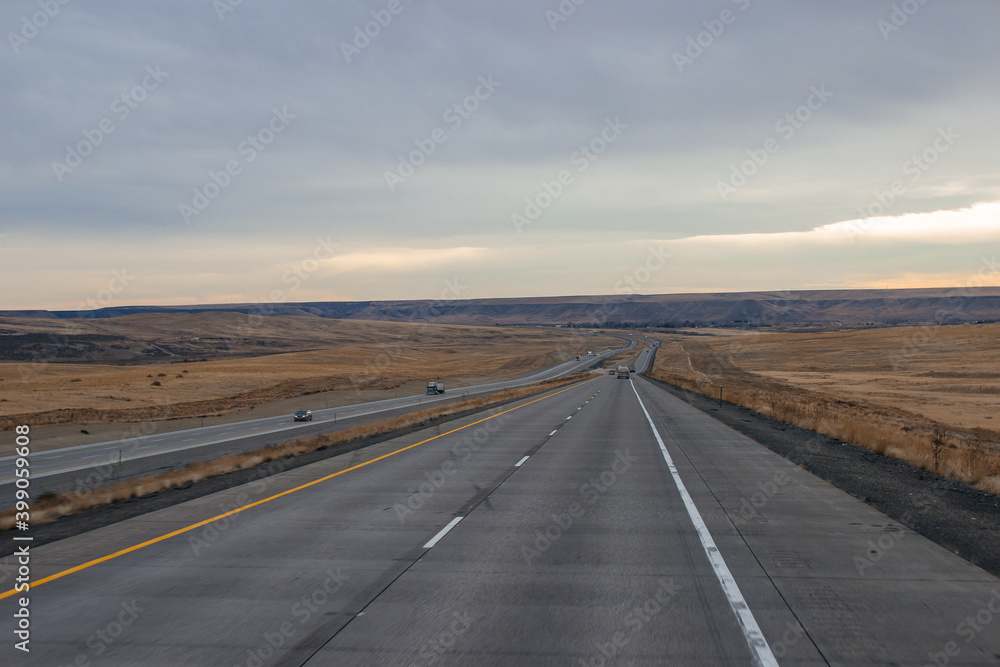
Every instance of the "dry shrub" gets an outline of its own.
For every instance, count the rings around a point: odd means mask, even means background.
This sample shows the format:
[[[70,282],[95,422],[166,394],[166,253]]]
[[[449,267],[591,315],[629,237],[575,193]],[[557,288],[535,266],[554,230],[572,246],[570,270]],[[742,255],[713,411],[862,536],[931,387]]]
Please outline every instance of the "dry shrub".
[[[976,484],[977,488],[993,494],[1000,495],[1000,476],[991,476],[985,478]]]
[[[175,470],[120,482],[85,493],[42,494],[32,505],[30,513],[31,522],[36,525],[99,506],[136,498],[172,488],[181,487],[211,477],[256,466],[271,461],[298,455],[411,426],[418,426],[436,418],[474,409],[489,407],[532,395],[587,378],[590,374],[576,374],[484,396],[430,408],[371,423],[363,424],[332,433],[307,436],[244,453],[235,454],[207,461],[196,462]],[[0,512],[0,532],[12,529],[15,524],[15,510]]]
[[[785,386],[765,378],[744,373],[738,378],[722,378],[725,400],[775,419],[843,441],[862,446],[876,453],[892,456],[925,470],[956,479],[994,493],[1000,485],[1000,446],[984,439],[986,433],[979,429],[946,429],[938,423],[898,411],[893,412],[847,401],[828,398],[816,392]],[[649,376],[714,399],[718,397],[719,385],[708,381],[703,373],[668,372],[654,369]]]
[[[964,460],[964,467],[968,477],[967,481],[974,484],[980,483],[985,479],[992,477],[1000,477],[1000,459],[995,452],[988,452],[978,448],[966,447],[962,453]]]

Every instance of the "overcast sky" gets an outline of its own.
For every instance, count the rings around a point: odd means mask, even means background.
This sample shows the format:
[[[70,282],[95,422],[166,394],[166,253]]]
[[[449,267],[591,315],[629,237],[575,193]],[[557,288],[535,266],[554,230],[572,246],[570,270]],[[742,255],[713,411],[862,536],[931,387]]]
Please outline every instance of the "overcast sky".
[[[993,261],[1000,238],[1000,39],[1000,4],[992,0],[703,1],[509,0],[498,2],[415,0],[317,2],[5,0],[0,9],[3,135],[0,156],[0,269],[5,287],[0,308],[70,309],[106,305],[431,298],[965,285],[971,280],[1000,285],[1000,270]]]

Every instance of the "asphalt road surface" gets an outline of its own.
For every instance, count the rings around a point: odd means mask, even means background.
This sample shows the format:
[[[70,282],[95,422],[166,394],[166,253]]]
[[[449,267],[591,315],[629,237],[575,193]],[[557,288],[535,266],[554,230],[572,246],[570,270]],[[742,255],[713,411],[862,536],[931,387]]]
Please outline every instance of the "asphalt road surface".
[[[325,433],[369,421],[383,419],[417,409],[521,386],[581,371],[620,349],[605,354],[569,361],[520,378],[488,384],[453,389],[441,395],[416,395],[313,411],[314,420],[310,422],[293,422],[289,414],[164,433],[136,434],[116,440],[37,452],[32,455],[32,487],[35,493],[63,490],[89,490],[129,477],[171,469],[190,463],[247,451],[302,436]],[[11,507],[14,502],[14,456],[0,457],[0,507]],[[635,346],[635,341],[630,339],[624,350]]]
[[[77,665],[665,665],[995,665],[1000,659],[1000,581],[641,379],[603,377],[410,435],[30,550],[31,591],[14,595],[13,556],[2,564],[0,664]],[[22,596],[30,597],[30,655],[15,649],[14,620]]]

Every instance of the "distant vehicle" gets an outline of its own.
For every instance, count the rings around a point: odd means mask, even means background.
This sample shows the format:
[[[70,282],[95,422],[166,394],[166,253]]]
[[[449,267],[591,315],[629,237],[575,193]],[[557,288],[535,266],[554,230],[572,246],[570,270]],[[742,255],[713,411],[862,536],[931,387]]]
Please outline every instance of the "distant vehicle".
[[[297,422],[312,421],[313,419],[312,411],[303,409],[305,410],[299,410],[293,414],[293,421]]]
[[[618,379],[628,379],[630,371],[628,367],[624,365],[617,366],[616,374]]]
[[[594,352],[590,350],[588,350],[587,355],[590,356],[594,356]]]
[[[581,356],[580,355],[576,355],[576,361],[580,361],[581,360]]]
[[[630,367],[629,370],[630,373],[634,373],[636,372],[634,366],[632,367]]]
[[[426,394],[431,395],[441,394],[445,393],[445,382],[430,381],[427,383]]]
[[[616,373],[615,369],[609,369],[608,371],[608,375],[615,375]]]

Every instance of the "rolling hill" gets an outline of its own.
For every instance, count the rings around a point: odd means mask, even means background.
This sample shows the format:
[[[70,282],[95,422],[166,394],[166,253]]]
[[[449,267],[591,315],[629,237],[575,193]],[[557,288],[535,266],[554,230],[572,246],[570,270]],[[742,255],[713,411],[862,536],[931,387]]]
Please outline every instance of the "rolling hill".
[[[759,326],[782,325],[813,326],[843,326],[1000,321],[1000,287],[864,290],[832,290],[698,294],[583,296],[489,299],[278,303],[256,304],[216,304],[185,306],[118,306],[89,311],[0,311],[0,316],[50,318],[107,318],[148,313],[234,312],[249,315],[303,316],[353,320],[376,320],[400,322],[430,322],[446,324],[499,325],[649,326],[658,327],[698,326]]]

